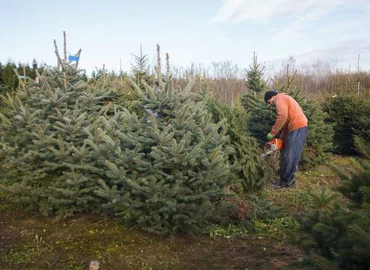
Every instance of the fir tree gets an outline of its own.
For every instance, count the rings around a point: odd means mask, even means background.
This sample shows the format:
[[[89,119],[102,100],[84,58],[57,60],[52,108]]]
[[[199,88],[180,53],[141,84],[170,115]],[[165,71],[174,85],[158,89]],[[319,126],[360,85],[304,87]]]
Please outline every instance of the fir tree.
[[[236,151],[230,157],[230,161],[235,164],[234,169],[242,185],[243,192],[250,192],[262,189],[263,188],[271,176],[273,171],[266,161],[266,160],[261,159],[261,149],[253,136],[251,136],[246,124],[247,115],[244,109],[239,105],[232,106],[217,100],[211,93],[203,89],[200,93],[198,99],[206,102],[208,111],[211,112],[214,121],[218,122],[225,119],[226,121],[223,128],[228,136],[230,136],[230,144]]]
[[[218,200],[228,195],[226,187],[231,184],[233,177],[228,157],[234,149],[227,146],[228,137],[219,131],[222,123],[214,124],[203,103],[195,103],[190,100],[191,84],[183,91],[174,90],[168,72],[165,81],[161,80],[160,64],[157,65],[157,84],[150,86],[144,83],[145,91],[133,82],[134,86],[140,97],[140,107],[144,114],[140,116],[127,110],[117,111],[114,117],[104,120],[104,126],[101,130],[100,139],[96,141],[89,140],[90,147],[95,149],[98,156],[105,157],[99,160],[106,170],[106,178],[100,181],[101,188],[96,192],[106,200],[104,206],[114,211],[124,221],[135,224],[148,231],[163,234],[179,231],[198,231],[204,229],[212,222],[217,221],[216,209]]]
[[[4,65],[2,66],[0,75],[2,84],[0,86],[0,93],[4,94],[15,90],[18,86],[18,80],[17,76],[14,72],[14,69],[17,69],[16,64],[10,61],[9,61]]]
[[[2,138],[0,151],[2,164],[13,176],[1,180],[14,191],[14,197],[18,200],[39,209],[45,214],[56,212],[59,217],[69,216],[76,212],[99,210],[99,201],[93,192],[99,175],[103,173],[100,169],[94,166],[93,159],[86,150],[85,140],[94,128],[94,124],[99,115],[103,114],[105,108],[98,103],[107,97],[94,91],[88,91],[87,85],[82,78],[81,71],[77,70],[71,65],[59,58],[60,68],[49,68],[39,75],[42,84],[36,86],[31,81],[21,81],[21,87],[14,97],[8,95],[6,101],[8,108],[1,116],[0,134]]]
[[[330,124],[334,124],[334,152],[341,154],[358,154],[354,141],[355,136],[360,136],[366,140],[370,140],[370,105],[369,107],[370,99],[367,95],[359,95],[361,96],[346,93],[342,93],[334,97],[329,97],[324,104],[324,111],[330,116],[326,121]]]
[[[316,202],[310,211],[303,215],[303,218],[299,218],[303,234],[302,241],[304,247],[312,253],[311,257],[314,264],[323,267],[327,265],[337,269],[369,269],[370,265],[370,256],[368,251],[370,246],[370,167],[369,159],[366,159],[358,161],[352,160],[350,168],[346,169],[332,164],[332,168],[338,173],[343,182],[336,190],[350,200],[346,203],[341,199],[338,193],[323,192],[319,193],[313,193],[314,202]],[[357,139],[359,144],[369,158],[370,149],[366,147],[364,143]]]
[[[147,84],[151,85],[152,84],[154,80],[153,76],[151,76],[149,72],[148,57],[146,54],[144,55],[142,50],[142,46],[140,46],[140,55],[133,55],[135,59],[135,60],[134,64],[131,64],[131,66],[132,78],[137,85],[142,89],[145,89],[144,85],[142,84],[142,80],[144,80]]]
[[[258,94],[249,91],[242,96],[241,103],[247,113],[246,125],[249,132],[262,146],[267,142],[265,138],[267,133],[268,133],[275,122],[276,114],[275,110],[271,107],[267,106],[263,99],[263,94]]]
[[[264,68],[257,60],[257,56],[254,51],[253,57],[253,61],[252,65],[250,65],[248,70],[246,70],[246,85],[247,89],[257,93],[261,93],[265,91],[266,83],[263,78],[263,74]]]
[[[246,72],[246,82],[247,90],[245,94],[241,97],[241,104],[244,108],[248,115],[248,119],[246,122],[247,128],[250,134],[262,145],[266,142],[265,139],[265,134],[269,133],[269,128],[274,122],[274,112],[264,104],[263,99],[266,83],[263,79],[263,72],[264,68],[258,63],[256,54],[254,52],[253,59],[253,63]]]

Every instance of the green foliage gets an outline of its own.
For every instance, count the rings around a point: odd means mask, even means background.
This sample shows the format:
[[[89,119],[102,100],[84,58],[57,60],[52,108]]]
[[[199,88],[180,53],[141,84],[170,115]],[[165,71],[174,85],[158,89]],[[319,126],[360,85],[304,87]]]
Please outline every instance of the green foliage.
[[[261,158],[261,151],[259,146],[255,139],[248,132],[246,124],[246,112],[240,107],[236,105],[232,106],[218,100],[212,95],[203,93],[203,100],[206,102],[208,111],[212,114],[213,121],[218,122],[222,120],[226,120],[225,124],[223,128],[226,133],[230,138],[229,144],[236,150],[229,158],[229,159],[234,166],[233,168],[241,183],[242,184],[243,192],[250,192],[262,189],[270,179],[273,173],[273,171],[269,165]]]
[[[269,131],[270,126],[272,126],[274,122],[274,111],[268,108],[264,102],[263,97],[266,87],[266,83],[263,79],[263,72],[264,68],[257,61],[257,57],[255,52],[253,58],[253,63],[246,72],[246,85],[248,90],[241,98],[241,104],[245,110],[248,114],[248,118],[246,122],[247,128],[250,134],[262,145],[265,143],[265,139],[266,135]]]
[[[249,234],[248,230],[244,228],[240,228],[232,224],[230,224],[226,227],[219,226],[215,226],[210,229],[209,236],[214,239],[219,238],[217,237],[226,238],[246,238],[250,235]]]
[[[123,107],[128,109],[131,111],[136,109],[138,100],[139,98],[135,91],[134,92],[131,86],[131,79],[126,73],[122,73],[118,75],[113,73],[109,73],[104,69],[99,69],[95,76],[88,81],[88,85],[89,91],[93,92],[97,95],[103,94],[107,97],[97,103],[102,106],[113,105],[108,107],[109,111],[106,112],[109,114],[114,114],[114,107],[119,108]]]
[[[100,182],[100,188],[95,192],[104,199],[103,207],[109,209],[118,215],[121,220],[130,224],[134,224],[148,231],[160,234],[166,234],[179,231],[198,231],[204,229],[210,223],[219,220],[216,214],[216,202],[230,195],[226,188],[234,178],[228,156],[235,150],[226,143],[230,139],[219,130],[223,123],[213,123],[203,103],[195,103],[190,101],[190,87],[182,91],[175,91],[171,86],[171,80],[156,86],[145,85],[145,92],[133,82],[140,99],[141,116],[124,109],[117,111],[113,116],[101,118],[99,134],[94,141],[94,137],[86,141],[95,152],[94,156],[105,157],[98,160],[100,168],[104,169],[106,176]]]
[[[264,93],[256,93],[248,91],[243,95],[241,99],[241,103],[247,113],[247,119],[246,123],[248,132],[256,139],[262,147],[266,142],[266,135],[270,132],[271,128],[275,122],[276,116],[275,110],[264,102]]]
[[[259,63],[258,63],[256,54],[254,52],[253,59],[253,64],[249,66],[249,68],[246,72],[246,83],[247,89],[257,93],[261,93],[265,91],[266,83],[263,78],[263,73],[264,67]]]
[[[286,232],[291,231],[295,231],[299,226],[298,222],[293,218],[289,216],[287,217],[281,217],[272,219],[260,220],[254,220],[253,223],[253,233],[260,236],[267,237],[272,239],[274,238],[280,240],[286,239],[288,236]]]
[[[329,123],[334,124],[334,149],[336,153],[345,154],[358,154],[354,141],[354,136],[359,136],[368,141],[370,141],[370,97],[369,95],[358,95],[345,93],[341,93],[336,96],[327,98],[324,104],[323,110],[327,113],[329,117],[327,120]]]
[[[14,69],[16,69],[16,67],[15,63],[9,61],[5,66],[1,66],[0,72],[1,82],[2,83],[0,87],[2,95],[3,94],[12,91],[14,91],[18,86],[18,80],[17,76],[14,72]]]
[[[359,161],[352,160],[351,167],[347,170],[333,165],[333,168],[344,182],[336,189],[349,200],[346,204],[340,198],[340,194],[331,192],[325,189],[319,193],[312,193],[314,201],[311,210],[300,219],[301,229],[305,233],[301,240],[303,245],[306,249],[311,251],[311,258],[314,264],[320,267],[331,267],[334,269],[369,269],[370,265],[370,256],[368,251],[370,247],[370,177],[370,166],[369,159],[365,160]]]
[[[117,86],[114,74],[101,73],[86,84],[83,74],[72,66],[62,64],[62,69],[46,69],[40,77],[41,83],[36,85],[28,81],[20,81],[21,89],[13,96],[6,96],[7,110],[0,115],[1,161],[8,177],[1,178],[1,185],[18,201],[38,209],[45,214],[55,213],[58,218],[69,217],[78,212],[99,212],[104,208],[109,213],[114,213],[124,221],[149,231],[162,234],[179,231],[201,231],[213,222],[221,222],[224,205],[218,203],[221,199],[232,196],[229,186],[234,184],[236,176],[229,158],[235,151],[223,129],[224,121],[214,123],[203,102],[191,102],[191,84],[183,91],[175,91],[168,70],[166,80],[162,80],[159,66],[157,82],[151,86],[141,79],[143,88],[132,82],[135,99],[131,103],[131,108],[138,107],[131,111],[121,106],[120,91],[128,89],[121,83]]]
[[[275,122],[276,116],[275,110],[271,107],[266,105],[264,101],[263,94],[249,91],[243,95],[241,99],[241,103],[247,113],[245,124],[247,132],[255,139],[261,149],[263,149],[267,141],[265,136],[270,132],[271,128]],[[265,165],[270,173],[277,172],[280,166],[280,153],[277,152],[265,158],[264,161]]]
[[[132,79],[140,88],[144,90],[145,86],[143,85],[142,80],[146,83],[150,85],[152,85],[154,81],[154,76],[151,76],[149,72],[148,57],[148,56],[143,54],[142,49],[140,49],[140,55],[133,55],[135,59],[135,60],[134,64],[131,64],[131,67]]]
[[[94,123],[103,112],[99,102],[107,97],[105,95],[87,91],[87,85],[79,71],[67,65],[65,72],[57,69],[46,69],[40,77],[41,84],[37,85],[27,81],[21,83],[21,87],[12,98],[9,94],[5,100],[7,108],[0,116],[1,120],[0,131],[2,141],[0,146],[1,163],[6,172],[10,172],[12,177],[5,177],[0,181],[12,191],[15,199],[29,206],[39,208],[43,214],[56,213],[58,217],[67,217],[77,212],[98,210],[100,206],[96,197],[93,193],[97,179],[96,175],[102,174],[101,169],[94,167],[93,158],[89,154],[84,141],[94,129]]]
[[[332,165],[333,170],[337,172],[337,174],[341,176],[342,181],[342,185],[338,189],[338,191],[345,195],[349,199],[352,201],[359,207],[363,204],[370,204],[370,163],[366,160],[359,160],[351,159],[351,166],[353,167],[345,172],[342,170],[344,169],[334,165]]]
[[[14,91],[18,88],[19,84],[19,80],[28,81],[32,82],[37,76],[37,71],[41,73],[45,68],[45,66],[38,66],[37,60],[33,59],[31,67],[29,64],[24,64],[20,63],[16,64],[10,60],[4,65],[0,61],[0,94],[4,95],[5,94]],[[19,79],[14,71],[15,69],[21,76],[25,76],[25,78]]]

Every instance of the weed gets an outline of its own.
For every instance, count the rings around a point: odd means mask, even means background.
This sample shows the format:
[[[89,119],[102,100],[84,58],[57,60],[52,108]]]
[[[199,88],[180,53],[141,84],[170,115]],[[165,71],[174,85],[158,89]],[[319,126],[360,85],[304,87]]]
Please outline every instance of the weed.
[[[277,218],[264,221],[258,220],[253,221],[254,228],[254,232],[255,234],[260,236],[282,240],[287,238],[290,232],[298,230],[299,224],[293,217],[288,216],[288,217]]]
[[[227,227],[227,228],[219,226],[216,226],[210,230],[209,236],[214,239],[218,237],[227,238],[246,238],[249,234],[248,230],[244,229],[245,228],[240,228],[234,225],[230,224]]]
[[[36,235],[34,241],[33,240],[34,246],[35,248],[38,256],[41,257],[41,255],[45,252],[49,252],[53,251],[53,247],[52,245],[48,245],[44,240],[42,236]]]

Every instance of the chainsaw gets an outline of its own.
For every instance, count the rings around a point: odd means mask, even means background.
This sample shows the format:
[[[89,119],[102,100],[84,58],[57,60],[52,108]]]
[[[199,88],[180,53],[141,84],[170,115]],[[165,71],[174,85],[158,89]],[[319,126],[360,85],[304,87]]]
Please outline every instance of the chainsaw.
[[[265,157],[275,152],[276,151],[282,150],[284,145],[283,142],[283,140],[275,138],[266,143],[265,148],[268,150],[265,153],[261,154],[261,157]]]

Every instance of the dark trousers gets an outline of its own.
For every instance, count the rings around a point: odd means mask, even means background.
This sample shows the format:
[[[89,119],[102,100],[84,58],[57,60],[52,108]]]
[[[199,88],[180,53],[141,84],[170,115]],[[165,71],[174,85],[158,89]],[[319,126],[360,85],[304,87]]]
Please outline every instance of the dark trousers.
[[[307,126],[302,128],[298,129],[291,132],[287,133],[284,139],[284,147],[281,153],[280,176],[281,183],[286,186],[290,186],[295,184],[295,174],[298,168],[298,164],[302,153],[304,144],[306,140],[308,130]]]

